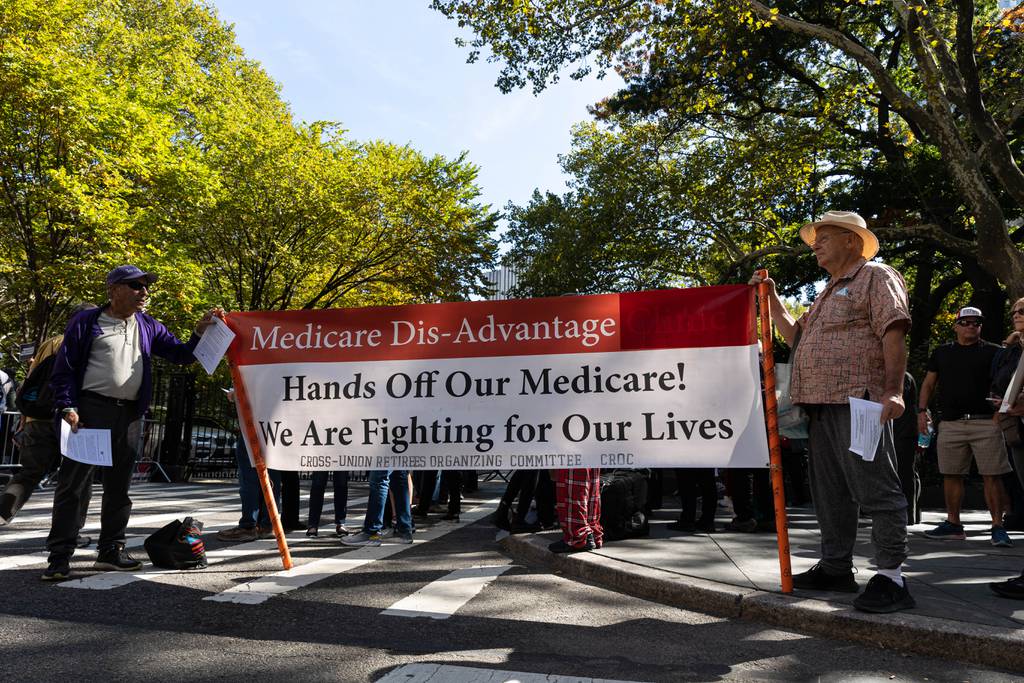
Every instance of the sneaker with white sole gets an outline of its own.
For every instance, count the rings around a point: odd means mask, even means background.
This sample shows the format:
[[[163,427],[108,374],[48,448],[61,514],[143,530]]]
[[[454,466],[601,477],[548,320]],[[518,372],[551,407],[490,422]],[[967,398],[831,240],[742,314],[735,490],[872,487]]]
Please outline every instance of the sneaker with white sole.
[[[403,532],[395,532],[395,541],[401,544],[413,544],[413,536],[411,531],[405,531]]]
[[[940,540],[965,540],[966,536],[964,528],[962,524],[955,524],[945,519],[934,528],[925,532],[924,535],[928,538]]]
[[[991,529],[991,545],[997,547],[1012,547],[1013,543],[1004,527],[1000,526],[993,526]]]
[[[382,543],[381,534],[377,533],[368,533],[362,530],[361,532],[341,538],[341,544],[348,546],[380,546]]]

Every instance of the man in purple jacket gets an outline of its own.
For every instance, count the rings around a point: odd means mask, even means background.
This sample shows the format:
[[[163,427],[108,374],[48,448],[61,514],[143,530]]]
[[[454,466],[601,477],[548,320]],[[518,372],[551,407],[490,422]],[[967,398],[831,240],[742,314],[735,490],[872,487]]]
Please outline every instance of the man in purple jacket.
[[[131,265],[122,265],[109,272],[106,279],[109,301],[104,306],[76,314],[68,323],[51,378],[57,412],[76,432],[79,427],[111,430],[112,464],[104,473],[100,531],[96,569],[130,571],[142,566],[124,550],[125,534],[132,506],[128,491],[140,440],[141,420],[150,403],[152,391],[151,355],[155,354],[179,365],[194,362],[193,351],[204,329],[212,322],[213,310],[206,314],[187,343],[180,342],[164,325],[145,313],[150,288],[158,277]],[[49,564],[41,579],[51,581],[69,578],[71,558],[82,523],[81,501],[92,485],[93,466],[66,459],[62,464],[54,499],[51,527],[47,541]]]

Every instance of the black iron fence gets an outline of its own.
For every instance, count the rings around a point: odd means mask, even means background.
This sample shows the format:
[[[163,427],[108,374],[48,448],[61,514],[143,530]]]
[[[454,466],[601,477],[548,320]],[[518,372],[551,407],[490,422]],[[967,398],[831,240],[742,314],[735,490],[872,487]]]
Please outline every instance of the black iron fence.
[[[160,363],[154,363],[153,376],[153,395],[150,411],[144,423],[142,457],[139,469],[142,474],[150,470],[155,475],[174,481],[186,480],[195,475],[233,477],[236,469],[235,444],[240,437],[236,410],[224,388],[210,381],[200,381],[194,373]]]

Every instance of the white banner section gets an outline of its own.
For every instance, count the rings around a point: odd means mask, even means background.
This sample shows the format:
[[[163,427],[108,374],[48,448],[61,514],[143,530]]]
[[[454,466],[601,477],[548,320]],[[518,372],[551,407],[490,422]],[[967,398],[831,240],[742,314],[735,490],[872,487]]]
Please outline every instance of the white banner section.
[[[281,470],[469,469],[495,470],[617,467],[766,467],[768,454],[760,388],[757,346],[752,345],[591,353],[360,362],[278,363],[238,367],[249,397],[260,448],[269,468]]]

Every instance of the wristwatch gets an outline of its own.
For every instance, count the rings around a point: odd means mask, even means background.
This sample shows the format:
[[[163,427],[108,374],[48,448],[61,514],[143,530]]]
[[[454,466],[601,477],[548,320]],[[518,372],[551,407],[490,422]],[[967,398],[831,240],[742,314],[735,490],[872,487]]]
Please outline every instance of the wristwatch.
[[[918,408],[917,412],[920,413],[926,413],[928,412],[928,408]]]

